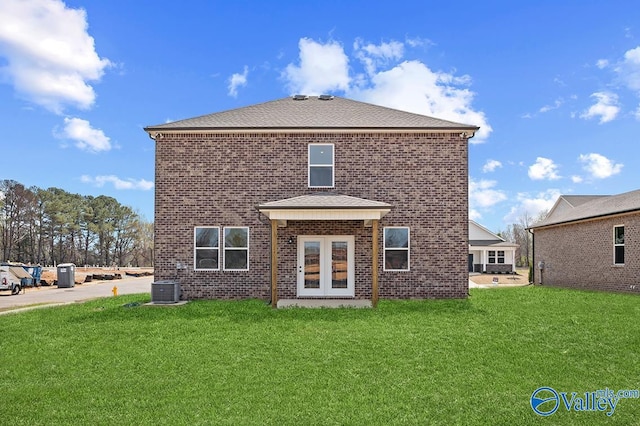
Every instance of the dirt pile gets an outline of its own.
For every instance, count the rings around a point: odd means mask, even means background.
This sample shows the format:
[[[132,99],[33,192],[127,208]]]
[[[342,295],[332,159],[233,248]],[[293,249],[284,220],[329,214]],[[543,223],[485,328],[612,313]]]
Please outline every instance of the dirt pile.
[[[83,267],[75,267],[74,280],[77,285],[85,282],[122,279],[126,276],[132,277],[130,276],[136,277],[153,275],[153,268],[105,268]],[[57,281],[57,268],[44,268],[41,275],[41,285],[55,285]]]

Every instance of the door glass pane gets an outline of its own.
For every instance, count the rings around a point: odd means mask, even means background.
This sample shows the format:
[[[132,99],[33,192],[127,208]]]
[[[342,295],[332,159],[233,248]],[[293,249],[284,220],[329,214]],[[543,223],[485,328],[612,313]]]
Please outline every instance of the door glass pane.
[[[320,241],[304,241],[304,289],[320,289]]]
[[[332,288],[347,288],[348,262],[347,254],[348,242],[342,242],[334,241],[332,244],[332,282],[331,284]]]

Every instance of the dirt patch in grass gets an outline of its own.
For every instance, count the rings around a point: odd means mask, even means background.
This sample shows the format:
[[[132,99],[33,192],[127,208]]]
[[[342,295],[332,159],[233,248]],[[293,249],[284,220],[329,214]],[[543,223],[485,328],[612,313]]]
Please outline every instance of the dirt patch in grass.
[[[91,267],[76,267],[74,277],[75,284],[80,284],[85,282],[109,280],[120,279],[129,276],[136,276],[153,275],[153,268],[113,268]],[[57,268],[46,268],[42,271],[41,278],[41,282],[44,281],[48,285],[52,285],[57,279]]]
[[[470,275],[469,279],[477,284],[482,284],[486,285],[494,284],[493,280],[496,278],[498,279],[498,284],[517,285],[524,285],[529,284],[528,274],[528,270],[523,269],[521,270],[517,270],[515,274],[488,274]]]

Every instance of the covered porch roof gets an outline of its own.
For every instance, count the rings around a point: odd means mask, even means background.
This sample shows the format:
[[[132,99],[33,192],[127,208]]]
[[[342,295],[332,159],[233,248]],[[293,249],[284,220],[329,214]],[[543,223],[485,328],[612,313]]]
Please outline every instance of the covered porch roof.
[[[379,220],[392,210],[392,205],[383,202],[332,193],[323,192],[263,203],[257,206],[258,210],[264,214],[271,220],[276,220],[285,224],[287,220],[361,220],[366,221]]]

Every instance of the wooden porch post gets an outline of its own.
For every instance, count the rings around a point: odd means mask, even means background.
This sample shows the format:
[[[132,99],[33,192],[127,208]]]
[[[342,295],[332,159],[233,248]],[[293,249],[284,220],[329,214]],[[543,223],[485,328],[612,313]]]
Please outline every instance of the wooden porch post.
[[[272,308],[276,308],[278,299],[277,290],[277,263],[278,265],[277,256],[277,220],[271,220],[271,296]]]
[[[372,307],[376,308],[378,301],[378,249],[378,224],[379,220],[375,219],[372,222]]]

